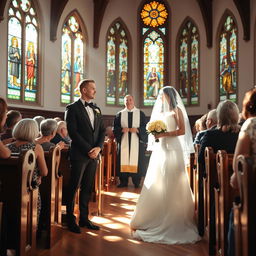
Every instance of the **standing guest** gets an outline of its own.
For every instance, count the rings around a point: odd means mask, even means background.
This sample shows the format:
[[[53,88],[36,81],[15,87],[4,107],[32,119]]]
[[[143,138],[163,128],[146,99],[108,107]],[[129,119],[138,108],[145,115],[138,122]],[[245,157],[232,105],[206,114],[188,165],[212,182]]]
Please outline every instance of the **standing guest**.
[[[49,148],[55,147],[55,144],[49,141],[55,137],[57,129],[57,121],[56,121],[53,119],[46,119],[42,121],[40,125],[41,134],[35,141],[42,146],[42,147],[44,151],[48,151],[51,149]],[[56,144],[59,145],[61,150],[65,145],[66,144],[62,141]]]
[[[65,143],[67,145],[71,144],[70,143],[67,138],[68,136],[68,134],[67,125],[65,121],[59,121],[57,124],[57,131],[55,135],[51,140],[52,143],[57,144],[61,141]]]
[[[120,180],[119,188],[128,186],[128,179],[130,175],[134,184],[135,188],[139,187],[141,176],[145,174],[145,167],[146,163],[145,156],[145,149],[147,140],[146,125],[146,121],[145,114],[140,110],[135,107],[134,98],[130,95],[125,95],[124,100],[125,108],[119,112],[117,114],[114,120],[114,127],[113,131],[118,145],[117,168],[117,174]]]
[[[20,112],[15,110],[11,110],[7,112],[7,116],[5,124],[5,131],[1,136],[1,140],[3,141],[12,138],[12,131],[16,123],[22,119],[22,116]],[[7,143],[4,142],[6,145],[8,142]]]
[[[0,132],[1,132],[6,121],[7,113],[7,104],[5,100],[1,97],[0,98]],[[10,157],[11,152],[10,151],[2,142],[0,139],[0,158],[6,158]]]
[[[80,81],[79,86],[81,98],[75,102],[67,106],[66,115],[66,119],[68,132],[71,139],[70,159],[71,163],[71,169],[67,202],[67,219],[68,229],[72,232],[77,233],[81,233],[80,227],[86,227],[93,230],[99,230],[99,227],[91,222],[88,217],[89,213],[89,202],[93,188],[95,178],[95,174],[97,166],[97,160],[104,143],[105,131],[100,109],[91,102],[95,97],[96,93],[96,86],[94,80],[85,79],[85,80]],[[79,206],[80,214],[79,226],[77,225],[75,216],[74,215],[74,203],[76,192],[80,188]]]

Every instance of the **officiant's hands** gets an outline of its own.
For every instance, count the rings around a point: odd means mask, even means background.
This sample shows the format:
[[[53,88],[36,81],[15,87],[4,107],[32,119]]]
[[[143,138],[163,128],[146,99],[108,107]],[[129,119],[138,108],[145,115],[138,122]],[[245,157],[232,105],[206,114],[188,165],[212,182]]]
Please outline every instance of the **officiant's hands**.
[[[93,148],[88,152],[88,156],[92,159],[96,159],[98,155],[101,150],[101,148],[99,147],[95,147]]]
[[[129,128],[129,131],[132,133],[138,133],[140,131],[136,128]]]
[[[122,133],[126,133],[129,132],[129,128],[122,128]]]

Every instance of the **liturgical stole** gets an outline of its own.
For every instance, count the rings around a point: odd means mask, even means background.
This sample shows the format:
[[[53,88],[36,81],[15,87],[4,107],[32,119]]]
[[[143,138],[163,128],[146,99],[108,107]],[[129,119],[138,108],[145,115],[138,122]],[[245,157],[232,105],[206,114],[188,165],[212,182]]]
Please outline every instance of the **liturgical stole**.
[[[120,172],[138,173],[137,172],[138,167],[139,147],[139,139],[137,133],[131,133],[131,141],[129,144],[129,134],[128,132],[123,134],[121,141],[121,152],[120,163],[121,165]],[[132,128],[139,128],[140,124],[140,110],[134,107],[131,111],[129,111],[126,107],[125,109],[121,111],[121,127],[123,128],[128,127],[128,112],[132,112],[133,112],[132,121]],[[130,144],[131,150],[129,147]]]

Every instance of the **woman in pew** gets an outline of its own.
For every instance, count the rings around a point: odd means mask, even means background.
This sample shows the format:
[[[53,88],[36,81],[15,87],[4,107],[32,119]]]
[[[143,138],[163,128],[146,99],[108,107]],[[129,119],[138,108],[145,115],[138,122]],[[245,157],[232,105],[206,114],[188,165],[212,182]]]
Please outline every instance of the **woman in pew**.
[[[226,100],[219,103],[217,107],[217,128],[213,130],[208,130],[203,137],[199,154],[199,162],[204,165],[204,152],[206,147],[212,147],[215,153],[219,150],[225,150],[229,153],[234,153],[237,140],[240,128],[238,124],[239,116],[239,110],[236,104],[230,100]]]
[[[251,156],[254,160],[254,166],[256,163],[256,87],[246,93],[243,102],[242,116],[246,120],[243,124],[241,128],[235,150],[233,162],[233,170],[235,170],[235,161],[238,155],[242,154],[243,155],[247,155]],[[231,256],[235,255],[234,249],[234,230],[233,211],[231,211],[229,225],[229,230],[228,239],[229,243],[228,250],[228,255]],[[234,172],[230,180],[231,185],[234,189],[238,189],[237,178],[235,172]]]
[[[16,141],[12,143],[7,145],[11,152],[15,153],[19,153],[23,150],[33,149],[35,153],[36,161],[36,168],[33,174],[33,180],[34,186],[38,187],[41,183],[41,177],[46,176],[48,172],[44,156],[44,152],[42,146],[38,144],[35,144],[35,140],[39,133],[38,126],[35,120],[26,118],[19,121],[15,126],[13,130],[13,138],[17,140]],[[39,219],[41,207],[41,202],[40,193],[38,196],[38,221]]]
[[[55,137],[57,130],[57,121],[53,119],[46,119],[42,121],[40,125],[40,129],[41,133],[39,137],[35,139],[36,143],[40,144],[45,152],[50,150],[50,148],[55,147],[55,144],[51,142],[50,141]],[[65,147],[65,143],[62,141],[57,144],[58,145],[60,146],[60,149],[62,149]]]
[[[0,97],[0,132],[2,132],[2,130],[6,121],[7,113],[7,104],[5,100],[4,99]],[[11,152],[10,151],[2,142],[0,139],[0,158],[6,158],[10,157]]]

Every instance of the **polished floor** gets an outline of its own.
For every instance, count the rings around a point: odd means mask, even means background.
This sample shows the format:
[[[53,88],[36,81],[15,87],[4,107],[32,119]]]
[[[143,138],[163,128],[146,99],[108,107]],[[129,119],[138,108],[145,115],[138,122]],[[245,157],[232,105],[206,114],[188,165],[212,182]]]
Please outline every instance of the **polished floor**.
[[[82,228],[82,234],[75,234],[70,232],[64,227],[62,228],[61,237],[54,247],[49,250],[38,250],[38,255],[43,256],[106,256],[145,256],[173,256],[204,256],[208,255],[207,250],[207,244],[204,239],[196,244],[180,245],[167,245],[141,242],[133,239],[130,234],[129,224],[130,218],[136,204],[137,199],[139,195],[140,189],[136,189],[131,185],[126,189],[121,188],[111,187],[107,192],[105,191],[102,197],[102,216],[97,216],[97,203],[91,203],[92,216],[91,220],[101,226],[101,231],[91,231],[85,228]]]

